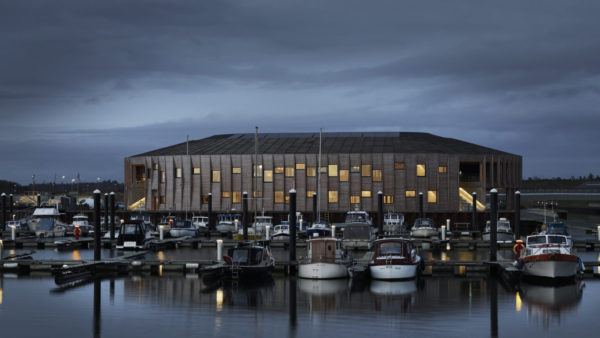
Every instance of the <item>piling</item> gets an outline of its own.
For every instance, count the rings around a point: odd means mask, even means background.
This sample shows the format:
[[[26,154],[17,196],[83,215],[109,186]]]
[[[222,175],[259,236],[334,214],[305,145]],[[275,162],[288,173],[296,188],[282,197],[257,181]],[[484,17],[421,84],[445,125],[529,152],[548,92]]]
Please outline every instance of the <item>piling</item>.
[[[208,193],[208,228],[211,230],[215,230],[214,219],[213,221],[212,204],[212,193]]]
[[[377,222],[379,236],[383,234],[383,195],[382,191],[378,191],[378,200],[377,198],[378,204],[378,209]]]
[[[101,194],[100,190],[96,189],[93,193],[94,199],[94,223],[95,227],[94,236],[94,260],[97,261],[101,260],[101,238],[100,215],[100,194]]]
[[[1,216],[1,223],[2,231],[5,231],[6,229],[6,194],[4,193],[2,193],[0,199],[1,199],[0,204],[1,204],[0,208]]]
[[[222,261],[223,253],[222,255],[223,247],[223,241],[222,239],[218,239],[216,240],[217,246],[217,260],[218,262]]]
[[[109,222],[109,197],[108,193],[105,193],[104,196],[104,226],[106,230],[108,230]]]
[[[520,196],[520,191],[517,190],[515,193],[515,200],[514,198],[515,204],[514,208],[515,212],[514,216],[515,228],[515,233],[516,239],[520,239],[520,213],[521,209]]]
[[[451,232],[451,221],[450,219],[446,219],[446,230],[449,232]]]
[[[600,225],[598,225],[597,228],[597,240],[600,241]]]
[[[94,337],[101,337],[101,281],[97,277],[94,281],[93,300],[93,310],[94,332]]]
[[[14,242],[16,239],[16,228],[15,226],[11,226],[11,240]]]
[[[242,217],[243,229],[243,240],[248,240],[248,194],[245,190],[243,193],[243,200],[242,198],[243,206],[243,213]]]
[[[477,221],[477,207],[476,209],[477,203],[477,194],[478,193],[474,192],[472,194],[472,219],[471,226],[473,231],[477,231],[478,230]]]
[[[270,227],[271,226],[267,225],[265,227],[265,238],[268,242],[270,239]]]
[[[14,205],[13,194],[10,194],[9,197],[9,219],[13,220],[13,209]]]
[[[165,226],[161,225],[159,227],[159,240],[162,241],[164,240],[164,227]]]
[[[318,218],[317,211],[317,193],[313,193],[313,203],[312,208],[313,206],[313,224],[317,222]]]
[[[41,205],[41,196],[39,193],[37,196],[37,207],[40,207]]]
[[[115,193],[111,191],[110,196],[110,239],[114,241],[115,235]]]
[[[497,229],[498,207],[498,192],[495,188],[490,191],[490,204],[491,208],[490,219],[490,262],[497,262]]]
[[[289,316],[290,324],[291,328],[295,330],[295,329],[297,325],[297,303],[296,296],[297,288],[296,283],[297,285],[296,279],[290,278],[289,281],[289,288],[288,286],[289,294]]]
[[[423,210],[423,193],[421,192],[419,192],[419,218],[423,218],[424,217]]]
[[[289,245],[289,254],[290,268],[289,270],[291,275],[295,274],[296,252],[296,190],[292,188],[289,192]]]
[[[336,227],[337,226],[333,225],[331,227],[331,236],[335,238],[336,235],[335,230],[336,232]]]
[[[446,240],[446,226],[442,225],[441,228],[441,240],[444,241]]]

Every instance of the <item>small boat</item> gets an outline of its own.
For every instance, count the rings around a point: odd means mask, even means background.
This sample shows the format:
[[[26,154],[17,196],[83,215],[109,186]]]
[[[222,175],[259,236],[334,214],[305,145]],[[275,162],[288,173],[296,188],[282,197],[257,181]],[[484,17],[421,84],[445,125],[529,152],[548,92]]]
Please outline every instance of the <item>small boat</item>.
[[[290,228],[288,223],[287,225],[287,221],[283,221],[282,224],[275,226],[272,236],[270,236],[272,241],[289,241],[290,233]]]
[[[241,224],[241,214],[218,214],[217,216],[218,222],[216,226],[216,230],[220,235],[224,235],[226,236],[237,232]]]
[[[163,231],[169,231],[172,225],[176,219],[176,217],[171,215],[169,215],[161,218],[161,220],[158,225],[157,232],[162,226]],[[131,218],[131,220],[138,220],[140,219],[135,219]],[[149,229],[150,231],[152,230],[150,229]]]
[[[298,271],[299,278],[318,279],[348,278],[348,267],[352,264],[352,259],[343,248],[342,240],[337,238],[329,237],[315,237],[307,239],[307,256],[299,262]]]
[[[208,227],[209,221],[208,216],[193,216],[192,219],[192,226],[197,229],[199,234],[208,234],[210,231]]]
[[[395,213],[390,211],[384,215],[383,226],[383,231],[388,234],[397,234],[403,230],[404,222],[404,215],[401,213]]]
[[[308,238],[318,237],[322,237],[331,236],[331,232],[332,232],[331,228],[328,223],[322,222],[317,222],[307,229],[307,234]]]
[[[224,263],[208,267],[204,270],[205,276],[202,278],[208,280],[221,279],[232,279],[242,281],[250,281],[267,278],[270,278],[275,265],[275,261],[269,247],[258,243],[243,242],[239,242],[237,246],[232,248],[228,249],[227,255],[223,256]]]
[[[374,253],[373,258],[369,264],[370,274],[373,279],[384,280],[392,280],[411,279],[416,277],[419,269],[422,264],[421,258],[412,247],[410,240],[402,238],[385,238],[375,241]]]
[[[497,243],[510,243],[514,241],[515,237],[510,225],[510,221],[505,218],[500,218],[497,222]],[[490,234],[491,222],[488,220],[484,231],[482,235],[482,239],[486,241],[490,241]]]
[[[172,225],[171,229],[169,231],[169,235],[174,238],[184,237],[188,236],[193,237],[197,236],[198,232],[196,228],[192,226],[192,222],[189,220],[175,220]]]
[[[567,232],[566,226],[564,222],[556,221],[552,221],[554,222],[550,222],[546,225],[545,226],[544,230],[539,233],[542,234],[547,234],[562,235],[567,237],[568,244],[571,248],[572,246],[572,239],[571,235]]]
[[[546,279],[569,279],[574,278],[577,274],[578,270],[583,270],[581,261],[578,256],[571,254],[571,247],[566,236],[562,235],[539,234],[527,236],[525,254],[521,259],[521,265],[524,276],[534,277],[538,277]]]
[[[345,248],[350,249],[371,249],[374,241],[376,237],[376,229],[370,225],[365,223],[352,223],[346,225],[343,232],[343,244]]]
[[[263,210],[263,214],[260,216],[256,216],[255,221],[252,225],[252,227],[257,235],[261,235],[261,236],[265,235],[266,231],[266,227],[268,226],[272,229],[273,229],[272,216],[265,216]]]
[[[353,211],[348,211],[346,214],[344,223],[336,225],[342,231],[344,231],[346,226],[353,224],[361,224],[366,225],[373,226],[372,219],[366,211],[361,211],[357,209]]]
[[[142,249],[146,247],[146,243],[152,239],[151,232],[146,226],[144,222],[140,220],[132,220],[122,223],[120,226],[116,247],[118,249],[127,250],[131,250]]]
[[[439,230],[435,226],[435,224],[433,220],[429,218],[417,218],[414,223],[413,227],[411,229],[410,236],[413,237],[428,238],[435,237],[439,237]]]
[[[75,227],[79,227],[81,236],[87,236],[89,232],[91,227],[88,221],[88,216],[82,214],[78,214],[78,215],[73,216],[73,220],[72,224],[68,225],[66,231],[67,233],[74,234]]]
[[[142,220],[150,231],[155,231],[157,230],[154,224],[152,223],[150,214],[144,213],[133,213],[135,214],[131,214],[130,219],[133,220]],[[116,215],[115,218],[115,225],[117,226],[119,223],[119,219]],[[110,230],[109,226],[108,228],[107,226],[107,230]],[[166,222],[168,225],[168,220]]]
[[[40,208],[36,208],[32,216],[32,220],[30,221],[29,228],[35,232],[36,237],[61,237],[65,236],[66,228],[66,224],[58,219],[60,215],[59,211],[55,208],[49,207],[42,207]]]

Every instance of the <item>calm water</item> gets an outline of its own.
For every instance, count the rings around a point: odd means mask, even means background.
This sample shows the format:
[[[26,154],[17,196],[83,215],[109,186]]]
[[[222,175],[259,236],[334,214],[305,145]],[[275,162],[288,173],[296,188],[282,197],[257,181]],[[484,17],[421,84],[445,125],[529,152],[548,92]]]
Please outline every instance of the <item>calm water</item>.
[[[600,280],[595,280],[559,287],[550,287],[522,284],[520,292],[507,291],[496,280],[457,278],[426,278],[418,281],[400,282],[371,282],[361,286],[351,285],[348,280],[319,281],[289,279],[281,276],[260,284],[231,286],[223,285],[206,286],[198,277],[168,276],[127,277],[123,279],[105,280],[57,292],[53,279],[0,275],[0,329],[3,337],[37,337],[42,336],[95,337],[139,336],[152,337],[207,336],[232,337],[362,337],[366,335],[395,336],[492,337],[496,326],[499,337],[597,337],[597,316],[600,310]]]

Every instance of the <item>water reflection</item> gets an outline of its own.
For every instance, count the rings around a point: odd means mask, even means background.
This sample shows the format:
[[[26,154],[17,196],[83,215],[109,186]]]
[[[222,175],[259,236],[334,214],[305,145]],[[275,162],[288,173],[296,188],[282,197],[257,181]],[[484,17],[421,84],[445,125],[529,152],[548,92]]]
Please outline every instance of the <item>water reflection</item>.
[[[350,289],[349,280],[345,279],[323,280],[299,279],[298,282],[298,289],[307,296],[307,299],[310,313],[323,313],[334,312],[343,307],[342,303],[345,296]]]
[[[101,327],[101,282],[98,278],[94,281],[93,300],[93,333],[94,337],[100,337]]]
[[[370,292],[375,295],[374,302],[376,312],[399,313],[405,313],[409,312],[415,303],[417,290],[417,280],[405,281],[381,281],[371,280],[369,288]]]
[[[527,313],[529,318],[535,321],[540,321],[546,329],[552,321],[560,322],[561,316],[568,312],[575,310],[578,306],[581,300],[585,283],[577,281],[566,285],[555,286],[531,284],[523,282],[520,286],[520,295],[527,308]]]

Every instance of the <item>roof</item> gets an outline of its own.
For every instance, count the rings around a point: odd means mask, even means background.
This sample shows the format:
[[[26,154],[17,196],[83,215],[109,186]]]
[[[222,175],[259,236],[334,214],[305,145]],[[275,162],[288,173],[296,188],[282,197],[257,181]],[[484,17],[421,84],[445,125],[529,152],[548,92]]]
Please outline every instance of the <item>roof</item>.
[[[50,207],[46,208],[36,208],[33,213],[33,216],[56,216],[60,215],[58,211],[54,208]]]
[[[409,132],[332,132],[322,134],[322,153],[431,153],[462,154],[494,154],[513,155],[508,153],[451,138],[442,137],[427,133]],[[235,154],[255,154],[254,134],[221,134],[198,140],[189,141],[189,154],[186,142],[132,156],[132,157],[143,156],[200,155]],[[319,153],[319,133],[263,133],[258,135],[258,154],[286,154]]]

